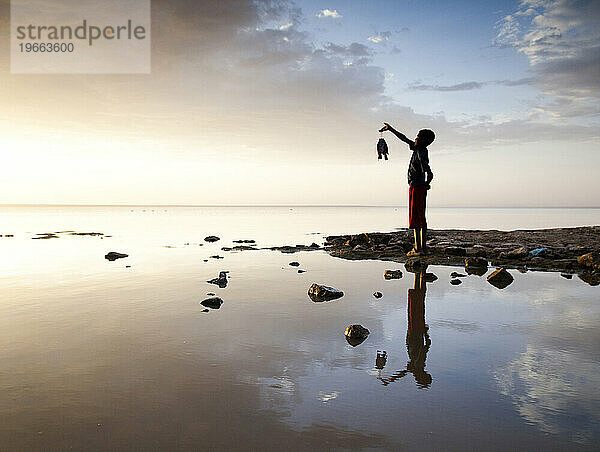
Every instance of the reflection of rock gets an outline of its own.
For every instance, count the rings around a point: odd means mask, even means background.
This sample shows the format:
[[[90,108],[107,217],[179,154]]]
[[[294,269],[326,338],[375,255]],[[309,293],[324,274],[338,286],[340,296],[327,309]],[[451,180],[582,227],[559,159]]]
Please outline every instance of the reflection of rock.
[[[300,266],[300,263],[296,261],[292,261],[294,262],[290,262],[289,265],[289,266],[298,267]]]
[[[207,242],[215,242],[219,240],[220,240],[220,238],[216,236],[208,236],[203,239]]]
[[[201,304],[202,305],[208,308],[215,309],[219,309],[223,303],[223,300],[219,297],[212,297],[202,301]]]
[[[479,257],[469,257],[465,259],[465,265],[466,269],[483,268],[487,269],[488,263],[487,259]]]
[[[511,284],[514,280],[511,274],[507,272],[504,268],[500,268],[491,273],[487,278],[488,282],[500,289],[504,288]]]
[[[437,280],[438,278],[435,274],[427,272],[424,278],[425,282],[431,283]]]
[[[406,270],[412,273],[416,273],[417,272],[426,270],[428,265],[417,258],[411,258],[406,261],[405,266]]]
[[[117,259],[124,258],[128,257],[128,254],[121,253],[115,252],[110,252],[105,255],[105,259],[110,260],[108,261],[113,261]]]
[[[225,271],[221,271],[218,278],[214,278],[212,279],[207,281],[208,283],[217,285],[221,288],[225,288],[226,287],[228,282],[227,279],[227,272]]]
[[[383,296],[381,292],[375,292],[374,291],[373,296],[378,299],[382,297]]]
[[[401,270],[385,270],[384,274],[384,278],[387,280],[394,279],[398,279],[402,278],[403,275]]]
[[[459,285],[463,282],[459,279],[452,279],[450,282],[450,284],[455,285]]]
[[[600,284],[600,271],[587,271],[578,275],[579,278],[585,282],[592,286],[596,286]]]
[[[345,294],[341,291],[328,286],[320,285],[314,282],[310,287],[308,291],[309,296],[313,302],[318,302],[329,301],[337,299],[343,296]]]
[[[348,326],[345,331],[345,336],[348,343],[353,346],[356,346],[364,342],[370,333],[368,329],[358,324],[354,324]]]
[[[482,276],[486,274],[488,270],[487,267],[466,267],[465,269],[467,274],[470,275]]]

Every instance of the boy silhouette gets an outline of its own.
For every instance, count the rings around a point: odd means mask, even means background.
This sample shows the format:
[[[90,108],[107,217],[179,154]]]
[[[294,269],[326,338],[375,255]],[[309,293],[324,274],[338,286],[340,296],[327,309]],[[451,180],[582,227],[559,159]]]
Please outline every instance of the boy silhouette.
[[[415,243],[413,249],[406,256],[418,256],[426,253],[426,238],[427,224],[425,215],[427,190],[430,190],[430,184],[433,178],[433,174],[429,165],[428,151],[427,146],[431,144],[435,138],[434,132],[428,129],[423,129],[419,131],[414,141],[411,140],[387,123],[384,123],[384,127],[379,130],[381,132],[386,131],[390,131],[402,141],[408,144],[411,151],[413,151],[408,168],[409,200],[409,228],[414,230]]]

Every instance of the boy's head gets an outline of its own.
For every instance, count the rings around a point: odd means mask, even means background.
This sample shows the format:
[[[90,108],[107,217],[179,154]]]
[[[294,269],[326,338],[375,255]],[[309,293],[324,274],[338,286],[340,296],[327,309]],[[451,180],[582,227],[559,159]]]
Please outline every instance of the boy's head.
[[[420,145],[418,146],[426,147],[430,145],[434,140],[435,138],[435,133],[431,130],[427,129],[423,129],[418,132],[417,138],[415,140],[415,145]]]

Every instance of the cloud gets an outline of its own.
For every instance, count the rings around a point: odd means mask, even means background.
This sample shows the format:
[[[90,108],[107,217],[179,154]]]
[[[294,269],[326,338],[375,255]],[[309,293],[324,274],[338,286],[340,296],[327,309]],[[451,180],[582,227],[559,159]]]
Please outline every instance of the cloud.
[[[575,1],[571,0],[524,0],[513,14],[508,15],[498,22],[495,44],[504,47],[512,47],[527,57],[535,78],[533,82],[546,96],[554,96],[556,100],[538,105],[537,110],[550,116],[559,117],[590,116],[600,114],[600,9],[596,0]]]
[[[470,82],[465,82],[453,85],[446,86],[436,85],[417,84],[409,85],[408,89],[414,91],[438,91],[442,92],[463,91],[467,91],[477,89],[479,89],[485,85],[485,83],[472,81]]]
[[[389,31],[384,31],[368,37],[367,40],[377,44],[384,42],[389,40],[391,36],[391,32]]]
[[[348,57],[369,57],[373,55],[373,51],[366,46],[362,44],[354,42],[347,46],[342,45],[329,42],[323,46],[327,51],[333,54]]]
[[[323,9],[316,14],[316,17],[321,18],[340,18],[343,16],[336,10]]]
[[[438,85],[422,84],[418,83],[409,85],[408,89],[412,91],[433,91],[444,92],[467,91],[479,89],[489,85],[498,85],[510,87],[515,86],[527,85],[531,84],[534,80],[533,78],[524,78],[516,80],[499,80],[479,82],[475,81],[464,82],[452,85]]]

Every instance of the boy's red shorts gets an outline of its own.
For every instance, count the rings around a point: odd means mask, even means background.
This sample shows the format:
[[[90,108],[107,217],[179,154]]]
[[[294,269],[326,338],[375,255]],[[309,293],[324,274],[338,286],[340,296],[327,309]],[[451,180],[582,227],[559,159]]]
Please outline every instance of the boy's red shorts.
[[[412,229],[427,228],[426,218],[425,217],[426,201],[427,189],[425,185],[421,185],[417,186],[409,186],[409,228]]]

